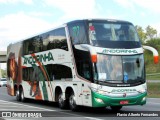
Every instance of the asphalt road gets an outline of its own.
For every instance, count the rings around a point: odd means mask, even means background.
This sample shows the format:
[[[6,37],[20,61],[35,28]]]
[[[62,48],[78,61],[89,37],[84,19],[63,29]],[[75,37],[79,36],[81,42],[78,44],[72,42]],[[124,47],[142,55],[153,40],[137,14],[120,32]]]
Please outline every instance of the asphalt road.
[[[80,111],[76,112],[73,112],[69,110],[62,110],[58,108],[57,104],[49,102],[44,102],[40,101],[30,100],[24,103],[22,102],[17,102],[15,98],[15,97],[10,96],[7,94],[6,87],[0,87],[0,116],[4,117],[0,119],[7,120],[15,120],[20,119],[18,120],[29,119],[33,119],[33,116],[35,117],[39,117],[38,120],[107,120],[133,120],[138,119],[151,120],[149,119],[156,120],[160,120],[160,99],[148,98],[147,100],[147,104],[143,106],[127,106],[122,108],[121,111],[117,112],[113,112],[110,108],[102,109],[104,110],[97,109],[93,109],[85,107],[82,107]],[[154,117],[150,117],[147,115],[151,114],[155,116]],[[25,118],[25,116],[30,116],[30,118]],[[18,114],[21,117],[17,117]],[[11,114],[12,118],[8,116],[10,116]],[[37,120],[37,118],[34,118],[35,119]]]

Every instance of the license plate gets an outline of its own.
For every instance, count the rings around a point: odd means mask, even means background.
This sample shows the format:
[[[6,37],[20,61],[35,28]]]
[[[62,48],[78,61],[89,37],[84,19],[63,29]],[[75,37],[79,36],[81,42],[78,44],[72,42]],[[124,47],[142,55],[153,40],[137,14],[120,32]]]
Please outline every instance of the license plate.
[[[122,105],[127,104],[130,102],[128,101],[120,101],[121,106]]]

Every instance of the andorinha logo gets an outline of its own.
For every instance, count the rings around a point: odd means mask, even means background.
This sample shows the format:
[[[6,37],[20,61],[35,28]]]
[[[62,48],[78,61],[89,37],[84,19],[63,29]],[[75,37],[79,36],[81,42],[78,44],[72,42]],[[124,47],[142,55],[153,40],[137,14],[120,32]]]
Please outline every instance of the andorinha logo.
[[[122,92],[136,92],[136,89],[113,89],[111,92],[113,93]]]
[[[118,53],[139,53],[135,50],[131,50],[125,49],[113,49],[109,50],[105,49],[101,52],[109,54]]]
[[[47,55],[47,53],[34,56],[26,57],[24,57],[24,60],[23,65],[28,64],[34,64],[37,62],[35,61],[44,62],[54,60],[53,57],[52,53],[50,51]]]

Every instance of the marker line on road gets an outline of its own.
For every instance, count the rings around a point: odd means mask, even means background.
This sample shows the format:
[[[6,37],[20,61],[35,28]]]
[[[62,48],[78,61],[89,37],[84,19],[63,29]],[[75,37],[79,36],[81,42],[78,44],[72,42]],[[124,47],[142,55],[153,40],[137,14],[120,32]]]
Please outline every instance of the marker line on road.
[[[156,104],[160,105],[160,103],[159,103],[147,102],[148,103],[152,104]]]
[[[47,111],[55,111],[57,110],[54,110],[43,108],[33,106],[21,104],[7,101],[3,100],[0,100],[0,102],[6,103],[13,104],[20,106],[28,107],[33,108],[39,109]],[[104,120],[102,119],[97,118],[82,116],[84,115],[79,115],[65,112],[59,111],[56,112],[58,112],[70,115],[76,117],[81,117],[86,118],[92,120]],[[36,111],[34,110],[28,110],[31,111]],[[9,110],[7,109],[3,109],[4,110]],[[16,110],[19,111],[23,111],[21,110]],[[25,111],[29,111],[27,110],[22,110]],[[1,110],[2,110],[2,109],[1,109]]]
[[[84,117],[91,120],[104,120],[102,119],[90,117]]]
[[[20,104],[18,103],[11,102],[3,100],[0,100],[0,101],[12,104],[14,104],[22,106],[34,108],[43,110],[48,111],[56,111],[54,110],[43,108],[33,106]]]

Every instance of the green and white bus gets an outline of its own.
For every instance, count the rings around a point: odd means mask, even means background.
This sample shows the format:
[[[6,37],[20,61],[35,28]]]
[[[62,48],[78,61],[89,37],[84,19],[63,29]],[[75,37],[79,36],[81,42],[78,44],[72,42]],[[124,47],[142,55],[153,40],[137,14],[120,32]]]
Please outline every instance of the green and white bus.
[[[16,97],[17,101],[24,101],[28,98],[31,99],[58,102],[60,108],[64,108],[68,105],[72,111],[77,110],[78,106],[99,107],[106,107],[110,106],[113,110],[120,110],[122,106],[135,105],[142,105],[146,104],[147,87],[146,82],[145,73],[144,54],[143,56],[144,51],[136,31],[132,23],[126,21],[103,19],[87,19],[85,20],[76,20],[65,24],[49,31],[9,45],[7,49],[7,72],[8,76],[7,85],[8,94]],[[148,46],[143,47],[152,51],[153,51],[155,63],[158,63],[158,53],[155,49]]]

